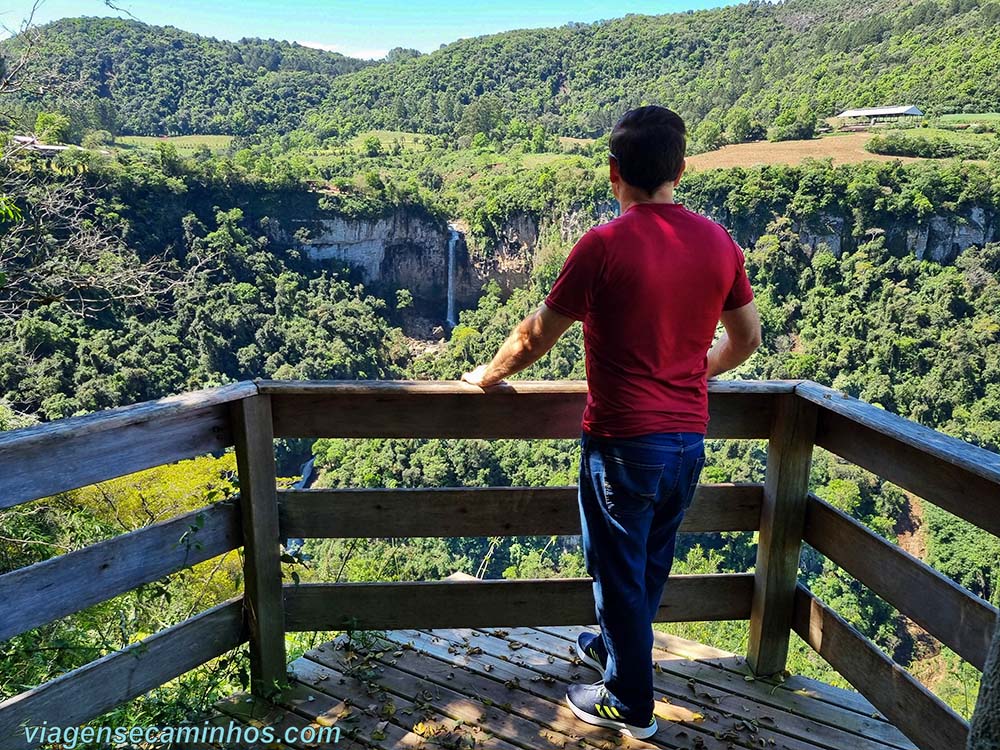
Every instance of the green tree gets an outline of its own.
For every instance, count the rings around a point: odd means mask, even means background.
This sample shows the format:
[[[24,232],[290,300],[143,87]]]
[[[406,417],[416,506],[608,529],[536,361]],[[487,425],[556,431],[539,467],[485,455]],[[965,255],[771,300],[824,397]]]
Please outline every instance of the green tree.
[[[40,112],[35,119],[34,131],[37,138],[44,143],[62,143],[68,140],[71,126],[71,119],[66,115],[55,112]]]

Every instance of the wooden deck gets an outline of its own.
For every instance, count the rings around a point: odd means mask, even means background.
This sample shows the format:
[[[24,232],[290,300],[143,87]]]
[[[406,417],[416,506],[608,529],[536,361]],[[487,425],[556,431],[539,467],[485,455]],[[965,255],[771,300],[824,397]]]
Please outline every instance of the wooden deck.
[[[292,686],[270,704],[241,694],[219,703],[216,725],[234,721],[270,726],[280,733],[285,726],[332,725],[342,728],[340,741],[334,745],[289,745],[295,747],[378,748],[497,748],[501,750],[559,748],[681,748],[697,750],[739,750],[743,748],[786,750],[910,750],[915,747],[861,695],[795,676],[780,684],[749,679],[744,658],[658,632],[653,655],[659,731],[651,740],[630,740],[612,731],[589,726],[577,720],[563,702],[567,682],[596,682],[599,673],[576,660],[572,643],[581,627],[540,628],[409,630],[390,631],[365,647],[342,638],[312,650],[291,664]]]
[[[0,702],[0,749],[33,750],[23,727],[81,725],[247,643],[251,697],[233,697],[212,720],[234,728],[233,715],[259,729],[269,722],[306,728],[316,719],[347,736],[342,747],[481,746],[539,748],[573,742],[582,747],[639,746],[577,722],[561,703],[566,681],[597,679],[571,660],[569,631],[540,628],[590,621],[594,612],[590,579],[284,583],[279,540],[291,537],[328,538],[574,535],[580,532],[574,487],[277,489],[273,438],[569,439],[577,437],[587,389],[585,382],[517,382],[490,392],[459,382],[254,381],[206,390],[0,434],[0,510],[174,461],[235,447],[240,490],[237,497],[0,575],[0,642],[242,546],[244,587],[239,596]],[[748,621],[747,660],[667,638],[659,643],[660,748],[910,748],[891,722],[923,750],[965,748],[969,723],[798,581],[800,546],[809,544],[975,667],[983,669],[1000,610],[809,492],[811,453],[818,446],[1000,537],[996,500],[1000,482],[1000,456],[809,381],[714,381],[709,384],[710,438],[768,440],[764,483],[700,485],[681,532],[759,531],[754,572],[671,576],[656,621]],[[346,629],[389,632],[390,641],[367,653],[329,645],[294,663],[298,677],[282,698],[273,690],[286,682],[288,633]],[[762,676],[783,670],[792,631],[868,699],[795,678],[782,685],[745,680],[745,669]],[[469,628],[535,626],[503,635]],[[230,748],[253,745],[227,738]]]

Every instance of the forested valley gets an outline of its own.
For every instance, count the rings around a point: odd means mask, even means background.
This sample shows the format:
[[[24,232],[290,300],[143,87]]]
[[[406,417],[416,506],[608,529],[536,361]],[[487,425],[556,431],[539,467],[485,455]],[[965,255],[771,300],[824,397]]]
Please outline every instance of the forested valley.
[[[0,44],[0,81],[45,68],[75,81],[76,90],[60,95],[0,87],[0,431],[245,379],[451,379],[491,357],[513,325],[544,298],[575,239],[614,208],[606,177],[608,131],[620,111],[649,100],[674,105],[691,121],[691,152],[747,141],[811,137],[838,108],[888,97],[926,99],[930,127],[945,113],[1000,110],[996,76],[987,71],[1000,54],[1000,3],[967,0],[879,3],[847,15],[844,2],[794,0],[643,19],[639,17],[463,40],[429,55],[399,49],[377,64],[278,42],[224,43],[130,21],[72,18],[37,30],[40,50],[23,69],[18,38]],[[983,121],[982,150],[910,160],[800,163],[694,170],[683,179],[678,199],[724,223],[742,245],[764,324],[764,346],[734,377],[812,379],[993,451],[1000,451],[1000,241],[1000,160],[994,123]],[[287,486],[313,458],[316,487],[551,486],[576,484],[578,451],[574,441],[323,440],[278,442],[279,472]],[[452,328],[445,325],[443,298],[433,335],[407,286],[378,284],[350,264],[312,258],[309,231],[277,232],[302,220],[364,222],[391,216],[415,217],[445,233],[450,222],[462,227],[472,263],[488,264],[509,248],[510,227],[529,221],[539,232],[521,258],[525,281],[512,289],[488,280]],[[235,458],[229,453],[184,461],[0,512],[0,572],[9,571],[235,495]],[[240,555],[231,553],[0,645],[0,693],[9,697],[228,598],[242,587]],[[491,579],[586,575],[578,537],[310,540],[282,558],[295,581],[434,580],[458,571]],[[994,604],[1000,604],[1000,541],[971,525],[819,450],[810,479],[814,492]],[[803,578],[813,591],[966,717],[974,708],[979,672],[809,547],[802,558]],[[162,723],[189,717],[247,682],[245,654],[201,668],[117,710],[112,723]],[[755,566],[754,534],[682,535],[675,573],[745,572]],[[702,482],[762,481],[766,446],[759,441],[712,441]],[[576,326],[521,379],[583,379],[582,331]],[[746,622],[665,625],[671,632],[736,652],[746,650]],[[843,686],[843,678],[796,638],[788,670]],[[10,137],[26,133],[79,148],[51,151],[7,145]],[[186,148],[127,136],[232,135]],[[934,235],[979,223],[982,235],[958,245]],[[324,639],[325,634],[289,635],[292,655]],[[620,58],[607,53],[607,34],[624,40]],[[966,84],[958,85],[923,64],[930,59]],[[105,51],[96,58],[84,50],[97,38]]]

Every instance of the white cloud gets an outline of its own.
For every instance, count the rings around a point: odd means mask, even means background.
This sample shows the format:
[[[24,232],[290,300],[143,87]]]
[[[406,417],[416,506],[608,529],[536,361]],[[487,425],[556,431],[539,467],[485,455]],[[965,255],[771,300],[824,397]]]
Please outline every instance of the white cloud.
[[[340,44],[331,44],[313,41],[300,41],[295,42],[302,46],[331,52],[335,52],[352,57],[364,59],[379,59],[383,58],[388,54],[388,50],[384,49],[352,49]]]

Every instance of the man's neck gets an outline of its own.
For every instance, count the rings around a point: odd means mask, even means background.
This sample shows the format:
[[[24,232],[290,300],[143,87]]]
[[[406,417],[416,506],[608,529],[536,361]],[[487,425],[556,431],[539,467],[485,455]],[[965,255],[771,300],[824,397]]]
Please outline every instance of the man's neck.
[[[653,194],[649,194],[642,191],[638,191],[629,186],[624,186],[619,197],[619,202],[622,214],[634,205],[646,203],[659,204],[671,204],[675,203],[674,196],[674,185],[668,182],[663,185]]]

